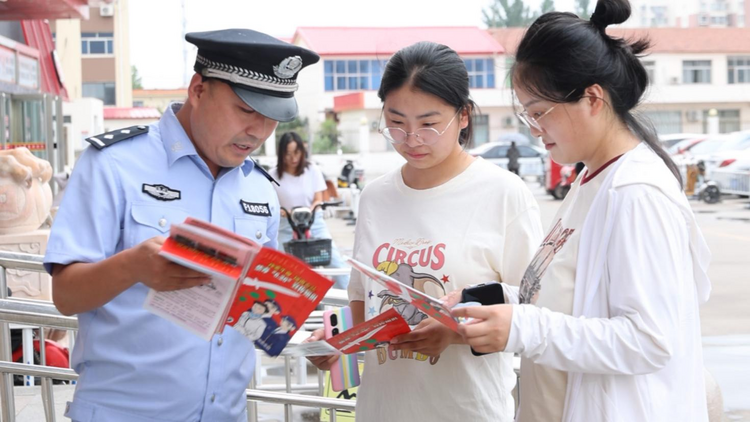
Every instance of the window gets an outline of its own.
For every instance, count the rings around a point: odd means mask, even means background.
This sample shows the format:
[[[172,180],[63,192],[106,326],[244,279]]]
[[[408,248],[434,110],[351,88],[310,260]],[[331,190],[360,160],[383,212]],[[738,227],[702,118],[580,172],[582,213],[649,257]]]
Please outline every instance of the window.
[[[735,132],[740,130],[740,110],[735,109],[731,110],[718,110],[719,124],[719,133],[728,133]],[[704,133],[708,133],[708,117],[709,111],[704,109],[703,116],[703,129]]]
[[[695,60],[693,61],[683,61],[683,84],[694,84],[711,83],[711,60]]]
[[[711,24],[714,25],[726,25],[727,23],[727,17],[725,16],[715,16],[711,17]]]
[[[476,146],[487,143],[489,140],[489,116],[484,114],[475,116],[472,123],[473,127],[472,128],[472,145]]]
[[[644,111],[643,114],[652,122],[658,134],[682,133],[682,111]]]
[[[81,33],[82,55],[110,55],[114,54],[113,41],[113,33]]]
[[[750,83],[750,56],[730,56],[728,59],[728,84],[735,84]]]
[[[488,58],[478,58],[474,59],[464,59],[467,70],[469,74],[470,84],[470,88],[495,88],[495,72],[494,59]]]
[[[523,145],[519,145],[521,146],[518,146],[520,157],[528,158],[531,157],[539,157],[540,153],[534,149],[528,146]]]
[[[385,61],[379,60],[324,60],[324,82],[326,91],[363,90],[378,90],[380,86]]]
[[[507,153],[510,146],[504,145],[501,146],[497,146],[493,148],[486,153],[486,155],[483,155],[483,158],[503,158],[507,157]]]
[[[649,83],[654,83],[655,79],[655,61],[642,61],[642,65],[643,65],[647,73],[649,81]]]
[[[83,97],[90,97],[97,98],[103,101],[104,105],[116,105],[115,86],[114,82],[107,82],[105,83],[83,83]]]

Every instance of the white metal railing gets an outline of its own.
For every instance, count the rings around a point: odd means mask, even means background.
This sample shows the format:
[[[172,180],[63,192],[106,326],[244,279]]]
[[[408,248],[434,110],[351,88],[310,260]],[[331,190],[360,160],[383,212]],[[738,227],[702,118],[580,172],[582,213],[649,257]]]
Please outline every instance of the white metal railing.
[[[750,171],[745,171],[741,172],[735,171],[729,171],[721,169],[717,169],[712,172],[711,179],[717,184],[721,193],[739,195],[750,195]]]
[[[61,315],[51,303],[40,301],[7,297],[7,269],[44,272],[43,256],[9,252],[0,252],[0,421],[5,422],[15,422],[15,402],[13,380],[13,374],[17,374],[41,378],[42,400],[47,422],[55,422],[54,401],[52,385],[52,379],[76,381],[79,376],[71,369],[46,366],[45,345],[45,330],[51,328],[76,331],[78,327],[77,318]],[[284,404],[285,408],[285,421],[292,421],[292,406],[300,406],[331,409],[331,421],[336,421],[336,411],[354,412],[355,401],[305,395],[300,393],[316,393],[322,396],[323,386],[322,372],[319,372],[317,385],[306,383],[306,364],[304,358],[298,358],[296,363],[297,383],[292,382],[293,363],[291,358],[284,357],[285,385],[258,385],[259,371],[255,375],[246,394],[248,402],[248,421],[254,422],[258,421],[257,402]],[[28,326],[39,327],[40,365],[12,362],[12,354],[10,336],[10,323]],[[332,306],[343,306],[348,304],[347,293],[341,290],[331,289],[322,300],[322,304]],[[325,275],[337,275],[342,269],[322,269],[317,271]],[[257,361],[260,368],[260,352]]]

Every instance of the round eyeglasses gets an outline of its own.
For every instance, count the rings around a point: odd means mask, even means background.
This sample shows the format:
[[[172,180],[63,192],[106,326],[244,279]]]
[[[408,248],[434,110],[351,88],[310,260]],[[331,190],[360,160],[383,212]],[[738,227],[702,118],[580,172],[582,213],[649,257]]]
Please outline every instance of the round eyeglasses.
[[[400,128],[394,127],[386,127],[378,130],[387,140],[393,144],[401,144],[405,143],[410,135],[413,135],[419,144],[420,145],[432,145],[436,143],[440,137],[446,132],[460,112],[460,108],[442,131],[439,131],[434,128],[421,128],[410,133]],[[381,121],[383,114],[381,111]],[[380,128],[380,123],[378,125]]]
[[[561,103],[559,103],[552,106],[544,112],[537,117],[530,116],[527,110],[515,113],[521,122],[531,129],[535,129],[539,131],[543,130],[541,126],[538,121],[555,109]],[[566,95],[563,99],[564,102],[575,90],[575,89]]]

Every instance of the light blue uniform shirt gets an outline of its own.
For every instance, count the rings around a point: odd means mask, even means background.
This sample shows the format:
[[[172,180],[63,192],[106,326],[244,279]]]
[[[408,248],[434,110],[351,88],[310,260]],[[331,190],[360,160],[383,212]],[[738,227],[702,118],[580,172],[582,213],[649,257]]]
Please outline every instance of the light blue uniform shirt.
[[[78,161],[53,224],[44,264],[50,272],[51,264],[90,263],[100,261],[155,236],[167,236],[171,224],[181,222],[189,216],[208,221],[270,247],[276,247],[279,206],[274,188],[248,158],[240,167],[222,170],[215,180],[174,115],[180,104],[172,104],[158,123],[151,124],[149,133],[124,140],[101,150],[87,148]],[[79,330],[72,356],[72,366],[80,376],[73,401],[65,415],[78,422],[133,422],[244,421],[246,417],[245,389],[253,375],[255,356],[253,344],[231,327],[208,342],[142,308],[148,289],[143,283],[137,283],[102,307],[78,315]],[[172,192],[179,191],[179,199],[163,201],[145,192],[144,185],[164,185]],[[269,205],[271,217],[247,214],[241,202]],[[107,283],[106,279],[91,282]]]

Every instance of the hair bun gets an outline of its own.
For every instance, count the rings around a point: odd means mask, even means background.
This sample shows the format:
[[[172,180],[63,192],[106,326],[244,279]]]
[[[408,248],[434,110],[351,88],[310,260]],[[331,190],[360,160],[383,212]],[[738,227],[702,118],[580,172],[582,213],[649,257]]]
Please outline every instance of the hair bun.
[[[619,24],[624,22],[631,16],[631,7],[628,0],[599,0],[596,5],[595,11],[591,16],[590,20],[592,24],[602,31],[606,29],[606,27],[612,24]]]

